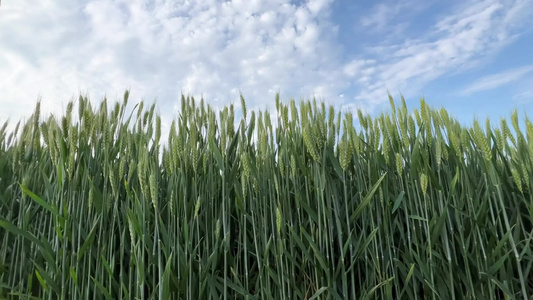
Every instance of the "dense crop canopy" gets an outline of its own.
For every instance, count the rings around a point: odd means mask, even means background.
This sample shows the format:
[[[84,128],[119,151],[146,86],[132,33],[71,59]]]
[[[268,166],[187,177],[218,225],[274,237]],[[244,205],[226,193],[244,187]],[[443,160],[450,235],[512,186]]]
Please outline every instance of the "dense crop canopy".
[[[497,128],[487,121],[484,126],[475,121],[470,129],[462,126],[443,109],[433,111],[422,99],[420,108],[408,113],[404,100],[399,108],[391,101],[391,113],[373,119],[358,110],[356,121],[350,112],[336,114],[334,109],[314,101],[284,104],[276,97],[277,115],[247,109],[241,98],[242,114],[230,106],[219,111],[182,95],[180,116],[169,124],[169,138],[161,137],[161,118],[141,102],[127,114],[128,91],[122,103],[110,105],[105,100],[96,108],[84,97],[68,105],[64,117],[41,118],[39,103],[32,117],[8,133],[6,122],[0,133],[0,298],[32,296],[36,299],[488,299],[525,299],[533,293],[532,257],[533,215],[533,124],[525,117],[525,135],[521,129],[516,111],[511,117],[511,126],[503,119]]]

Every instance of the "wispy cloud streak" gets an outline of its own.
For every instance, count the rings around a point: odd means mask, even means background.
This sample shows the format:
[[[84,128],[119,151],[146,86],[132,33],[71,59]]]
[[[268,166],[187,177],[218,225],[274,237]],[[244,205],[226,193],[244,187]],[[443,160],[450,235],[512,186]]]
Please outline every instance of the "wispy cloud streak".
[[[496,74],[485,76],[477,80],[469,86],[465,88],[461,91],[461,94],[466,95],[482,91],[490,90],[514,82],[523,77],[532,71],[533,71],[533,66],[527,66],[515,69],[504,72]]]
[[[422,35],[416,38],[411,38],[396,44],[386,41],[381,45],[372,45],[366,48],[366,55],[365,59],[351,61],[346,65],[362,65],[362,61],[368,62],[368,57],[375,59],[370,63],[365,63],[358,74],[354,74],[353,78],[359,78],[363,74],[364,81],[359,80],[361,90],[354,98],[359,101],[377,104],[385,102],[387,90],[393,93],[401,92],[405,95],[418,95],[423,87],[435,79],[463,72],[477,66],[486,58],[511,43],[518,37],[517,33],[527,17],[533,15],[533,7],[529,1],[504,1],[488,0],[486,1],[471,1],[460,4],[450,14],[441,16],[439,20]]]

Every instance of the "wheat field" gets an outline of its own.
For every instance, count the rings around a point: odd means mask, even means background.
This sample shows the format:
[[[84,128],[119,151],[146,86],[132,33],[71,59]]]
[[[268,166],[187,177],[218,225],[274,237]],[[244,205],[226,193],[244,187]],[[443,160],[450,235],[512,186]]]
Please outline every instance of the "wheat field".
[[[443,109],[433,109],[422,99],[418,108],[409,112],[402,97],[399,107],[390,97],[390,113],[373,118],[362,113],[340,112],[314,100],[284,103],[276,96],[276,116],[266,111],[247,110],[243,97],[238,112],[232,104],[217,112],[202,100],[181,96],[181,112],[171,123],[168,137],[161,137],[161,117],[155,113],[155,105],[136,104],[132,111],[125,111],[130,97],[127,90],[122,101],[94,106],[84,95],[69,103],[62,117],[41,117],[39,102],[27,122],[19,122],[11,132],[6,121],[0,132],[0,298],[7,299],[528,299],[533,293],[533,193],[533,126],[526,115],[521,123],[515,110],[508,123],[504,118],[496,123],[473,121],[472,127],[464,127]]]

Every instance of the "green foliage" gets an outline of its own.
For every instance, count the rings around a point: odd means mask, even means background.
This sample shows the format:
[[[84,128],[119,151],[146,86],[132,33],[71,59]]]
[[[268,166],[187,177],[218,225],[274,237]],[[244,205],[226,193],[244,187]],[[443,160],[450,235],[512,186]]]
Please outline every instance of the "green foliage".
[[[533,169],[533,127],[526,117],[526,133],[521,133],[517,113],[512,114],[512,128],[503,120],[497,129],[474,122],[473,128],[464,128],[443,109],[434,111],[422,100],[413,117],[404,104],[396,108],[391,97],[392,114],[373,119],[361,112],[335,115],[334,108],[309,102],[283,104],[276,95],[277,121],[272,120],[268,112],[247,111],[241,95],[242,120],[236,120],[233,105],[217,113],[202,100],[198,108],[193,98],[182,96],[180,116],[171,123],[168,141],[161,143],[161,118],[154,113],[154,104],[145,111],[141,101],[128,116],[125,111],[129,95],[127,90],[122,103],[115,103],[109,111],[106,99],[94,110],[87,98],[79,97],[77,116],[72,114],[75,103],[69,103],[64,117],[40,120],[40,103],[29,121],[9,133],[5,123],[0,133],[0,298],[67,299],[477,299],[525,299],[533,293],[532,257],[533,215],[532,173]],[[356,130],[352,116],[357,116],[361,129]]]

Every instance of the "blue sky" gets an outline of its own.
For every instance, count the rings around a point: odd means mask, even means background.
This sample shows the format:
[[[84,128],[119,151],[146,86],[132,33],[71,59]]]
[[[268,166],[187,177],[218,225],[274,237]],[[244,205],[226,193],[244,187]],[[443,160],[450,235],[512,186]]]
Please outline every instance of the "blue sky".
[[[163,0],[85,0],[59,1],[3,0],[0,9],[0,123],[9,118],[12,124],[30,115],[37,100],[41,98],[44,114],[60,114],[68,102],[84,92],[96,103],[106,95],[109,100],[119,100],[125,89],[130,89],[132,101],[156,101],[159,112],[167,122],[177,114],[181,92],[203,98],[217,108],[232,103],[239,107],[239,93],[243,93],[249,108],[273,109],[275,92],[280,92],[282,100],[316,97],[345,110],[359,108],[373,114],[388,110],[388,91],[399,101],[401,92],[410,108],[418,107],[420,96],[436,108],[444,107],[460,121],[470,124],[475,116],[483,122],[487,116],[496,123],[515,109],[533,116],[533,0],[466,0],[458,1],[412,0],[394,1],[300,0],[167,1]]]

